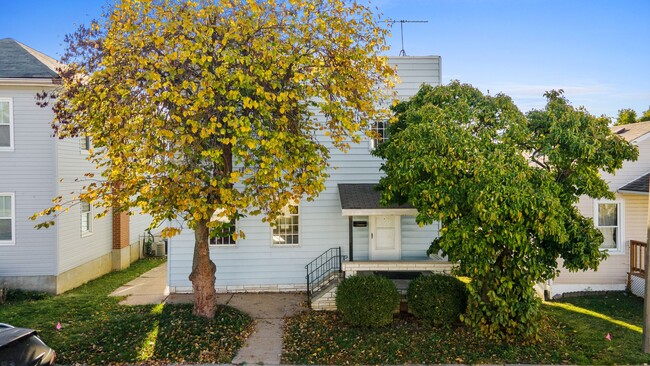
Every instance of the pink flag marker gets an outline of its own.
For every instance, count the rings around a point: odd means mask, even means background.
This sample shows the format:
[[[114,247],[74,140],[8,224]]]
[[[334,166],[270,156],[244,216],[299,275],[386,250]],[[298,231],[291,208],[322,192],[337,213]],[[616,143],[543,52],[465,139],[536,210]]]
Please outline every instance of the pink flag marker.
[[[611,336],[608,332],[607,335],[604,337],[609,341],[611,341]]]
[[[60,322],[57,322],[56,328],[57,330],[61,330],[62,327]]]

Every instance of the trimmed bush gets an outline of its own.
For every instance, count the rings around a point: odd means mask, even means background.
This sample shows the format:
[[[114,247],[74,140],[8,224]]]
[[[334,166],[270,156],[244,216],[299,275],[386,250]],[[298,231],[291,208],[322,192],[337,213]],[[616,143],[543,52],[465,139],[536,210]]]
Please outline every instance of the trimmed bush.
[[[468,297],[466,285],[455,277],[447,275],[437,274],[421,276],[412,281],[408,287],[407,298],[409,311],[417,317],[434,325],[442,326],[451,324],[459,321],[459,316],[465,312],[467,305],[467,299]]]
[[[384,277],[373,275],[363,276],[353,276],[344,280],[337,288],[336,301],[337,308],[345,322],[353,326],[364,327],[377,327],[386,325],[391,323],[393,318],[393,313],[397,308],[399,304],[400,298],[398,291],[394,283],[390,280]]]
[[[19,289],[6,289],[6,301],[9,302],[35,301],[46,299],[53,296],[45,292],[28,291]]]

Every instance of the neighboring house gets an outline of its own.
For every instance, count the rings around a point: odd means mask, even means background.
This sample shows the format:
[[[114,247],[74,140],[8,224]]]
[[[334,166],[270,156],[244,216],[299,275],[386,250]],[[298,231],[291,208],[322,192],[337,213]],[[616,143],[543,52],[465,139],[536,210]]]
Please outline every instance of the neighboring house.
[[[331,152],[331,171],[323,192],[312,202],[303,201],[287,208],[275,227],[263,222],[260,217],[244,217],[236,223],[237,230],[242,229],[246,235],[245,239],[220,238],[211,240],[210,254],[217,267],[216,286],[219,292],[252,291],[306,291],[327,285],[331,270],[344,272],[348,275],[361,271],[385,271],[448,270],[452,265],[440,258],[428,258],[426,252],[432,240],[438,236],[438,225],[419,227],[415,222],[416,209],[408,207],[379,207],[379,194],[373,188],[383,174],[379,169],[382,160],[371,155],[375,142],[366,140],[360,144],[353,144],[346,154],[334,148]],[[392,57],[389,62],[396,66],[401,82],[396,88],[399,99],[407,99],[416,94],[422,84],[441,85],[440,56],[423,57]],[[168,282],[171,292],[191,292],[192,288],[188,276],[191,270],[194,241],[194,232],[185,228],[178,236],[171,238],[168,256]],[[373,126],[380,135],[384,133],[383,122]],[[326,309],[333,305],[330,301],[319,306]],[[308,287],[306,278],[308,269],[311,273]]]
[[[85,183],[74,180],[95,169],[86,159],[92,141],[87,138],[58,140],[52,136],[52,109],[36,106],[36,93],[55,88],[60,81],[56,69],[58,63],[53,59],[12,39],[0,39],[0,286],[58,293],[71,289],[112,270],[124,268],[140,257],[139,235],[146,229],[150,221],[145,215],[128,216],[124,212],[99,219],[93,218],[96,213],[92,205],[85,203],[75,205],[58,217],[52,228],[36,230],[30,216],[52,205],[52,199],[57,196],[70,196],[70,192],[79,190]]]
[[[648,181],[650,177],[650,121],[611,127],[612,132],[621,136],[639,148],[639,158],[636,162],[626,161],[614,175],[602,171],[601,176],[609,184],[610,190],[616,194],[615,200],[594,200],[583,196],[577,206],[584,216],[593,218],[595,226],[601,230],[605,239],[601,249],[608,251],[609,257],[601,263],[597,271],[573,272],[561,268],[561,275],[550,283],[550,291],[552,296],[567,292],[586,291],[625,290],[628,280],[628,272],[639,272],[631,269],[630,253],[630,248],[636,249],[636,267],[643,268],[643,263],[638,260],[642,256],[635,241],[645,243],[647,239],[648,217]]]

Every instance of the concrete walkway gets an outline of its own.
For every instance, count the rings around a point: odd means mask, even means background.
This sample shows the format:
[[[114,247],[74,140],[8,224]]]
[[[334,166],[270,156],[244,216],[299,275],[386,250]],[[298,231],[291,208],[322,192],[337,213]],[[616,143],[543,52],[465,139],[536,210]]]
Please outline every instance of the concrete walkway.
[[[219,304],[232,306],[250,315],[253,319],[254,329],[243,347],[232,361],[233,364],[254,364],[279,365],[281,360],[284,325],[284,318],[295,314],[306,309],[306,295],[297,293],[237,293],[233,294],[217,294],[217,300]],[[164,303],[170,304],[185,303],[191,303],[193,299],[193,294],[168,294],[166,283],[167,266],[164,264],[115,290],[110,296],[129,296],[119,304],[128,305],[140,305]]]
[[[217,300],[219,304],[232,306],[250,315],[254,322],[254,330],[236,356],[232,361],[233,364],[257,364],[280,365],[283,344],[284,326],[284,318],[295,314],[306,309],[306,295],[297,293],[235,293],[233,294],[217,294]],[[192,302],[192,294],[172,294],[167,298],[166,303],[183,303]]]
[[[126,296],[128,297],[119,303],[125,305],[137,305],[156,304],[164,302],[168,295],[167,278],[167,264],[165,263],[145,273],[139,277],[123,285],[111,293],[109,296]]]

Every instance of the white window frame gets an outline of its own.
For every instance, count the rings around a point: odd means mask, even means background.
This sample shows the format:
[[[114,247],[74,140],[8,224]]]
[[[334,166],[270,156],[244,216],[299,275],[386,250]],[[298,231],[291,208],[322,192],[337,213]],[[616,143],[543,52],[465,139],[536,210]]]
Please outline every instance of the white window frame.
[[[87,154],[89,153],[91,148],[92,148],[92,140],[90,136],[84,134],[79,136],[79,143],[80,151]]]
[[[224,248],[230,248],[237,247],[237,243],[239,240],[239,238],[237,239],[232,238],[232,235],[225,237],[216,237],[212,238],[210,235],[210,231],[215,229],[211,227],[208,232],[208,241],[209,247]],[[234,225],[231,228],[233,234],[237,233],[238,222],[235,220],[227,220],[227,218],[223,218]],[[226,240],[227,239],[229,243],[217,243],[218,239]],[[222,220],[216,220],[219,221],[225,222]],[[234,242],[229,242],[232,240]]]
[[[378,133],[378,127],[379,123],[382,123],[383,125],[381,137],[381,141],[386,141],[389,137],[387,133],[388,131],[388,121],[376,121],[371,123],[370,130],[374,133]],[[369,141],[369,148],[371,151],[375,149],[378,145],[379,144],[379,140],[373,137],[371,137]]]
[[[616,237],[617,241],[617,245],[616,248],[600,248],[601,251],[606,251],[611,254],[625,254],[625,234],[624,236],[625,228],[624,226],[625,222],[625,209],[624,202],[619,200],[594,200],[594,212],[593,219],[595,228],[599,229],[601,227],[598,225],[599,219],[599,204],[617,204],[617,224],[617,233]]]
[[[302,225],[300,203],[291,203],[283,208],[283,213],[276,220],[271,227],[271,246],[281,248],[296,247],[300,247],[302,242],[301,233],[302,232],[301,227]],[[297,233],[298,239],[298,243],[285,244],[281,243],[276,243],[275,240],[274,230],[278,225],[278,220],[281,218],[292,217],[290,216],[294,216],[298,218],[298,228]],[[289,208],[291,206],[295,206],[297,209],[297,213],[293,214],[290,213]]]
[[[222,214],[224,210],[222,209],[217,209],[212,216],[211,221],[230,222],[234,224],[233,228],[233,232],[237,234],[237,228],[239,224],[236,220],[234,222],[228,217]],[[218,239],[217,237],[213,238],[210,236],[210,232],[214,228],[208,228],[208,243],[209,247],[228,248],[233,248],[237,246],[238,239],[231,243],[217,243],[216,240]],[[212,243],[212,240],[215,240],[215,243]],[[232,235],[227,238],[232,238]]]
[[[9,106],[9,146],[0,146],[0,152],[5,151],[14,151],[14,123],[13,102],[13,98],[0,98],[0,102],[8,102]]]
[[[0,240],[0,246],[4,246],[15,245],[16,241],[16,230],[15,226],[16,222],[15,205],[15,194],[12,192],[0,192],[0,197],[10,197],[11,205],[11,217],[8,218],[11,219],[11,226],[12,240]],[[2,217],[3,219],[7,219],[7,217]]]
[[[81,233],[81,237],[84,237],[89,236],[93,234],[94,220],[93,221],[94,215],[94,208],[92,204],[93,203],[88,202],[88,203],[90,210],[86,212],[84,211],[83,210],[83,202],[80,202],[80,219]],[[83,219],[85,215],[88,215],[88,230],[85,230],[84,226],[83,225]]]

